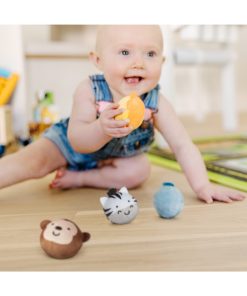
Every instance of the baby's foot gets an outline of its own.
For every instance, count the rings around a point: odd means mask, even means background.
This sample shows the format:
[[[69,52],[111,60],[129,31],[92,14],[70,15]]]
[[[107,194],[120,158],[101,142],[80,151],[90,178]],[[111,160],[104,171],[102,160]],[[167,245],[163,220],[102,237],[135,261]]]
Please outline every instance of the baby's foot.
[[[51,189],[55,188],[62,189],[66,189],[82,187],[83,186],[82,181],[82,172],[78,172],[67,170],[65,168],[61,168],[57,170],[54,180],[51,182],[49,186]]]

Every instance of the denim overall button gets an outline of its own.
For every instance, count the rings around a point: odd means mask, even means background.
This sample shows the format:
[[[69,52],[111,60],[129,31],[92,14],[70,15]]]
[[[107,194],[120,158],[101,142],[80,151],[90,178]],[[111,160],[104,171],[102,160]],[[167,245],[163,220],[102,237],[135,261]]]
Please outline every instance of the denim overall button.
[[[138,141],[136,141],[134,145],[135,146],[135,150],[136,149],[140,148],[140,142]]]
[[[143,129],[147,129],[149,126],[149,122],[144,120],[141,125],[142,130]]]

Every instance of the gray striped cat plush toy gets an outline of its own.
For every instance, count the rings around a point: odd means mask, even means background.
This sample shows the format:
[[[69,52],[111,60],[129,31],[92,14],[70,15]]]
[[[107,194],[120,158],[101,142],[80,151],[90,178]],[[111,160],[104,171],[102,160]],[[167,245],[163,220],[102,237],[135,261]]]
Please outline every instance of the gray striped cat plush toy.
[[[102,206],[105,214],[106,216],[112,223],[117,224],[125,224],[131,222],[136,216],[138,212],[138,208],[137,201],[132,195],[130,195],[126,187],[122,187],[118,192],[115,188],[111,188],[107,193],[107,197],[101,197],[100,200]]]

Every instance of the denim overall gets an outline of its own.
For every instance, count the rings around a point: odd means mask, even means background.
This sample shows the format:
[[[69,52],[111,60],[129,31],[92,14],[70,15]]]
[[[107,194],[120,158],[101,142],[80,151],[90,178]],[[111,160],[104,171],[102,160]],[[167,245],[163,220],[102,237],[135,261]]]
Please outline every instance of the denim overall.
[[[97,151],[89,154],[84,154],[75,152],[68,141],[67,132],[69,117],[55,124],[44,132],[43,136],[49,139],[54,143],[55,143],[68,162],[68,169],[75,170],[84,170],[96,168],[98,161],[113,158],[120,158],[129,157],[140,154],[147,151],[154,138],[154,130],[152,120],[144,121],[140,127],[134,130],[127,136],[120,138],[114,138]],[[90,77],[92,84],[93,91],[95,95],[96,105],[103,101],[106,102],[113,102],[113,99],[107,83],[105,80],[103,75],[97,74]],[[158,85],[149,92],[141,96],[146,108],[151,109],[152,113],[157,112],[158,96],[159,87]],[[97,118],[100,115],[98,111]]]

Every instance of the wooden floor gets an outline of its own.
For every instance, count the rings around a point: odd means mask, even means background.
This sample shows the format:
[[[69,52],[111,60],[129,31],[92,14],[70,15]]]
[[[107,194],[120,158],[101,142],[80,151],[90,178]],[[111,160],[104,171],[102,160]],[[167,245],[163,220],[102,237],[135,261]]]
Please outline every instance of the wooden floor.
[[[247,200],[230,204],[215,203],[211,205],[207,205],[197,200],[182,174],[159,167],[153,166],[151,177],[142,187],[131,192],[139,202],[140,212],[136,218],[131,224],[123,225],[113,225],[105,218],[99,202],[99,197],[105,194],[105,190],[82,189],[63,191],[52,191],[48,189],[48,183],[52,178],[52,174],[40,180],[28,181],[0,191],[0,271],[127,271],[247,271]],[[91,233],[91,239],[86,243],[76,256],[70,259],[62,260],[53,259],[47,256],[40,247],[39,241],[40,229],[39,224],[44,219],[56,219],[58,218],[67,218],[75,221],[82,230]],[[153,195],[163,181],[170,181],[175,183],[185,195],[185,208],[177,218],[169,220],[162,219],[158,217],[153,207]]]

